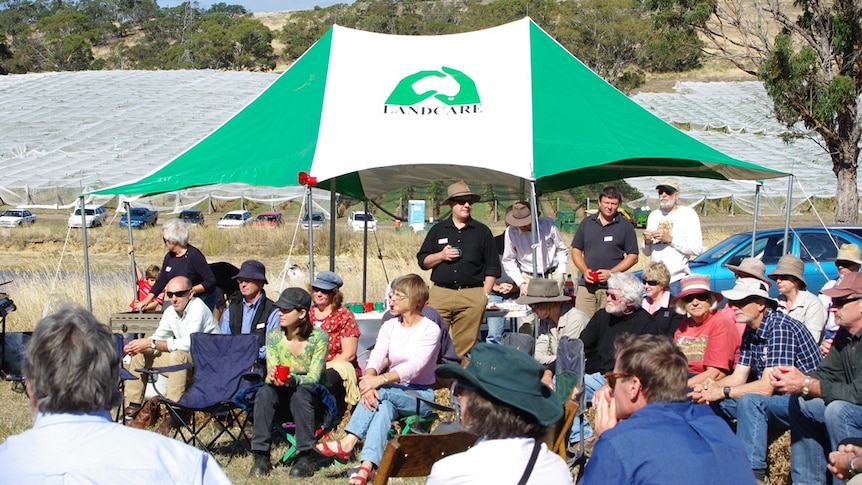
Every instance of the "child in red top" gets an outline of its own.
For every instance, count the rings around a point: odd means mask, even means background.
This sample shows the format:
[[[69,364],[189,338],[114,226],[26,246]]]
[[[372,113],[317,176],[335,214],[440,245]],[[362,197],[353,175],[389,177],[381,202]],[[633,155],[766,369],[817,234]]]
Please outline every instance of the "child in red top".
[[[155,265],[149,266],[143,275],[135,264],[135,268],[138,279],[137,284],[138,291],[136,301],[144,300],[149,293],[159,274],[160,270],[159,266]],[[142,308],[144,312],[157,310],[163,304],[163,294],[153,299],[146,307]],[[134,309],[135,300],[129,306]]]

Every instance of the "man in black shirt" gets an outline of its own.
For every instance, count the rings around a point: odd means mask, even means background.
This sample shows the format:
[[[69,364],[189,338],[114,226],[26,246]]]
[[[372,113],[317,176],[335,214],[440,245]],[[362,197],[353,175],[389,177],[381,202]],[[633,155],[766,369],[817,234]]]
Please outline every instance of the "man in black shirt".
[[[472,204],[479,201],[480,195],[471,192],[466,183],[460,180],[447,188],[447,199],[442,203],[451,206],[452,216],[431,227],[417,255],[418,263],[423,270],[431,270],[431,279],[434,285],[430,290],[429,305],[438,310],[446,323],[458,355],[465,357],[476,342],[487,301],[497,277],[501,275],[500,261],[495,248],[494,239],[489,228],[471,217]]]

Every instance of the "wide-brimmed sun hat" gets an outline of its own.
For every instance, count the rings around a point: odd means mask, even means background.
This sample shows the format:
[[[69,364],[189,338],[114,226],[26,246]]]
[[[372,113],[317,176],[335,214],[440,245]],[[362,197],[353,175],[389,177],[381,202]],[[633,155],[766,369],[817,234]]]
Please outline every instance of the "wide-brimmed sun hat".
[[[776,268],[768,274],[769,278],[776,281],[778,276],[792,276],[801,282],[803,288],[807,287],[807,283],[804,278],[804,262],[799,258],[791,254],[784,254],[778,261]]]
[[[771,288],[772,282],[765,275],[765,265],[759,258],[749,257],[743,259],[738,266],[736,265],[725,265],[728,269],[738,274],[742,274],[742,277],[753,277],[759,279],[764,282]]]
[[[532,223],[531,210],[529,204],[523,201],[519,201],[512,205],[512,210],[506,215],[505,219],[506,223],[515,227],[524,227]]]
[[[451,364],[437,366],[436,375],[442,378],[452,378],[468,382],[495,400],[532,416],[543,426],[548,426],[558,421],[563,416],[563,407],[551,389],[540,381],[545,370],[537,361],[525,353],[508,346],[483,343],[476,343],[470,354],[470,361],[466,368]]]
[[[711,290],[708,275],[698,275],[697,274],[688,276],[681,280],[681,291],[674,297],[673,304],[678,306],[686,296],[697,294],[711,294],[716,301],[721,301],[724,297],[719,293]]]
[[[737,279],[733,288],[729,290],[725,290],[721,292],[724,297],[732,301],[740,301],[753,296],[764,298],[773,309],[777,307],[777,301],[773,299],[769,296],[767,284],[756,278],[744,277]]]
[[[544,278],[533,278],[528,283],[527,295],[520,295],[516,301],[519,305],[525,305],[544,302],[558,302],[571,301],[570,297],[562,294],[560,286],[556,280]]]
[[[232,279],[237,279],[241,278],[246,279],[262,281],[268,283],[265,273],[266,272],[264,264],[256,260],[248,260],[243,262],[239,271]]]
[[[328,291],[341,287],[343,284],[342,278],[335,273],[330,271],[322,271],[317,274],[315,280],[311,283],[312,288]]]
[[[448,186],[447,191],[447,198],[441,204],[449,204],[451,200],[457,198],[470,197],[470,202],[475,203],[479,201],[481,197],[480,195],[472,192],[464,181],[458,181]]]
[[[841,245],[837,253],[835,260],[838,261],[848,261],[853,263],[862,265],[862,255],[860,255],[860,250],[858,245],[850,243],[846,243]]]

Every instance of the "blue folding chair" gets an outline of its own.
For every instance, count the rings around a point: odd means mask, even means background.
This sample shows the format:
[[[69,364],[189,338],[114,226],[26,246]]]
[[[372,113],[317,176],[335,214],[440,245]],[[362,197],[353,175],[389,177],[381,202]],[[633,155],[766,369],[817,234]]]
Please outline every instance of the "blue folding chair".
[[[149,369],[141,369],[137,371],[147,374],[152,382],[159,373],[171,372],[194,367],[193,378],[188,389],[178,401],[167,400],[156,387],[159,402],[163,403],[179,425],[174,432],[175,437],[179,436],[184,442],[197,445],[211,453],[218,440],[226,434],[231,438],[231,448],[235,450],[239,446],[250,452],[249,439],[244,429],[248,416],[232,399],[239,392],[260,378],[258,374],[251,371],[258,358],[259,347],[256,335],[227,335],[192,333],[190,351],[193,363]],[[205,442],[199,434],[216,419],[220,422],[215,436]],[[204,413],[207,417],[199,424],[194,418],[195,412]],[[232,431],[234,426],[238,428],[237,432]]]
[[[123,334],[115,333],[113,335],[118,358],[119,374],[119,380],[118,385],[120,393],[123,394],[125,381],[136,379],[136,377],[123,366],[123,362],[125,341]],[[121,405],[117,407],[115,421],[126,424],[123,414],[123,406]]]

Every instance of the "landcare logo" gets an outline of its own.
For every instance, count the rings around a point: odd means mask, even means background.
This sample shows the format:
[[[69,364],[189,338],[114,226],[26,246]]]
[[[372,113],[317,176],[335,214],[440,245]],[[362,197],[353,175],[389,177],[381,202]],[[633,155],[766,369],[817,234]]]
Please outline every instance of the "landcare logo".
[[[449,67],[443,66],[440,71],[420,71],[403,78],[388,97],[384,105],[384,114],[405,115],[457,115],[481,113],[481,102],[475,82],[468,76],[460,71]],[[428,79],[433,81],[437,78],[442,81],[454,80],[460,88],[455,95],[442,94],[438,89],[430,89],[421,93],[417,92],[414,87],[416,83]],[[428,101],[432,97],[440,101],[444,105]]]

